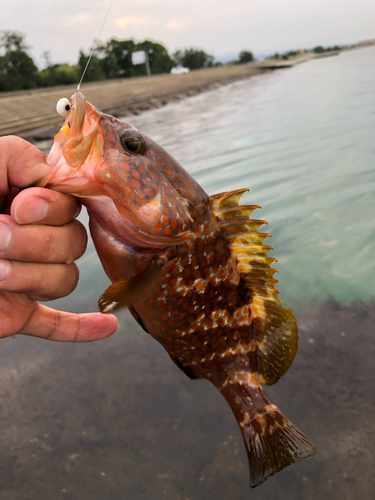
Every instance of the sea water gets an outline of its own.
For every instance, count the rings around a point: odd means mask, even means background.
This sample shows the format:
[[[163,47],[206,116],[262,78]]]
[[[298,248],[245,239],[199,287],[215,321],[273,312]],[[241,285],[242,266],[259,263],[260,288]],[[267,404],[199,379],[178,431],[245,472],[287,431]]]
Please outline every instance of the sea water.
[[[260,231],[272,233],[274,239],[264,241],[276,249],[268,255],[278,259],[280,297],[288,301],[331,296],[347,303],[358,298],[367,299],[375,294],[375,47],[341,53],[339,57],[324,58],[233,84],[127,120],[166,148],[210,194],[249,187],[250,194],[243,196],[243,203],[258,204],[262,206],[253,216],[268,221],[269,226],[263,226]]]

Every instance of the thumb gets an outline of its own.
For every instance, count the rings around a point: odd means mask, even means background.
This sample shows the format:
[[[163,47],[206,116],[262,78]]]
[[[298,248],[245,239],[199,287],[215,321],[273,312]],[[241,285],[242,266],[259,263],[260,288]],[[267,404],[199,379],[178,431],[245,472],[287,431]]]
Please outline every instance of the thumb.
[[[27,187],[50,173],[51,169],[46,162],[46,155],[34,146],[20,137],[12,136],[0,137],[0,148],[1,152],[0,163],[0,196],[6,195],[10,186],[21,188]]]

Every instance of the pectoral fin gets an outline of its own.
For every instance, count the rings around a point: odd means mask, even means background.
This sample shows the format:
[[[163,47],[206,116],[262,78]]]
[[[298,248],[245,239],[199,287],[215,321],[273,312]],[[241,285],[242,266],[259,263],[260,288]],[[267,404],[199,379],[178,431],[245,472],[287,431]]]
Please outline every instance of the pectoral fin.
[[[152,261],[148,268],[141,274],[128,278],[123,278],[115,282],[107,288],[103,295],[100,298],[98,302],[99,308],[102,313],[108,313],[130,305],[145,297],[149,291],[154,290],[161,280],[161,269],[154,260]]]

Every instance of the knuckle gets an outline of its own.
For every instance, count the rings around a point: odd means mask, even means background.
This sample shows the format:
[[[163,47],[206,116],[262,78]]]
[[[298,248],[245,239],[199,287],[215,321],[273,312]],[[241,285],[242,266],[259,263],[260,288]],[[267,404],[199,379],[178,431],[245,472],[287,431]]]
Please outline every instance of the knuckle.
[[[38,263],[29,266],[28,279],[27,288],[29,292],[33,293],[42,294],[45,290],[46,286],[45,279],[45,275],[43,265]]]
[[[53,340],[53,339],[58,331],[59,331],[61,323],[62,315],[58,310],[55,315],[53,320],[53,324],[51,328],[47,334],[45,338],[47,339],[45,340]]]
[[[72,293],[78,284],[79,276],[79,271],[77,266],[74,264],[43,264],[34,267],[39,267],[39,270],[34,270],[33,274],[29,279],[28,291],[35,300],[53,300],[64,297]]]
[[[79,214],[80,210],[80,204],[77,198],[73,196],[57,192],[53,194],[55,195],[54,202],[59,208],[60,215],[59,216],[63,223],[69,223]]]
[[[37,244],[37,251],[40,262],[46,262],[53,261],[55,257],[53,253],[52,248],[53,239],[50,230],[48,226],[36,226],[37,228],[36,240]]]
[[[69,293],[73,292],[77,286],[79,279],[79,270],[76,264],[75,263],[67,264],[68,267],[69,265],[69,271],[71,280]]]
[[[73,292],[77,286],[79,278],[79,271],[77,266],[73,263],[69,264],[56,264],[56,266],[59,266],[59,277],[54,281],[53,286],[53,290],[50,291],[50,296],[54,298],[61,298],[66,296]]]
[[[78,221],[74,220],[66,226],[70,232],[70,237],[73,244],[71,247],[71,260],[67,262],[69,263],[81,257],[84,253],[86,249],[88,239],[86,230],[84,226]]]

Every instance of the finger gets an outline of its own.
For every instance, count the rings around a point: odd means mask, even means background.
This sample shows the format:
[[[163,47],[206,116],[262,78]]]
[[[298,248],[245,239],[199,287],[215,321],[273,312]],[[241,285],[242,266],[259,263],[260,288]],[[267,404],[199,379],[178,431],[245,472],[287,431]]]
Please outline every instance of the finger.
[[[29,318],[27,322],[19,333],[44,338],[48,340],[57,341],[84,342],[98,340],[112,335],[118,328],[118,320],[114,315],[97,313],[75,314],[55,310],[41,304],[36,303],[36,306]]]
[[[26,294],[37,300],[52,300],[63,297],[71,293],[76,287],[78,282],[79,274],[78,268],[74,263],[70,264],[45,264],[22,262],[0,259],[0,290]]]
[[[5,214],[10,215],[10,208],[14,198],[16,197],[19,192],[19,188],[10,188],[8,194],[4,197],[0,198],[0,213],[4,213]]]
[[[14,220],[19,224],[29,224],[36,223],[48,225],[59,226],[68,223],[78,215],[80,211],[81,205],[77,198],[69,195],[59,193],[49,189],[34,187],[21,191],[14,199],[11,208],[11,214]]]
[[[0,215],[0,258],[19,261],[46,263],[71,263],[82,256],[85,251],[87,243],[87,234],[83,225],[78,221],[73,221],[61,227],[38,225],[27,225],[23,226],[15,223],[10,216]]]
[[[0,137],[0,148],[1,152],[0,161],[0,197],[6,195],[10,186],[22,188],[26,187],[46,176],[52,171],[46,162],[46,155],[30,143],[16,136]]]

